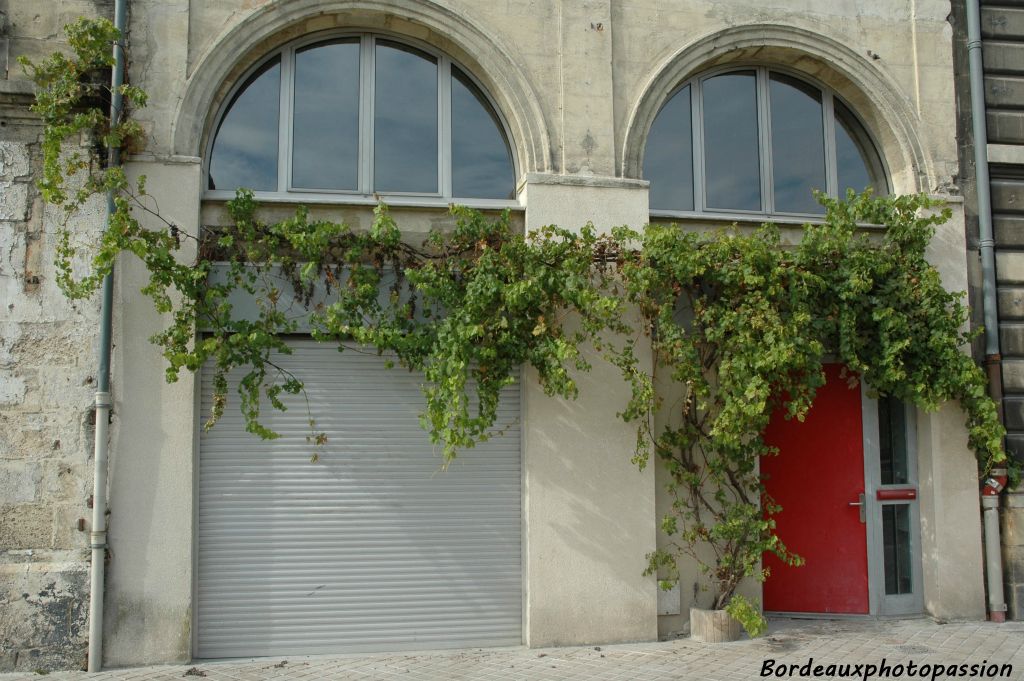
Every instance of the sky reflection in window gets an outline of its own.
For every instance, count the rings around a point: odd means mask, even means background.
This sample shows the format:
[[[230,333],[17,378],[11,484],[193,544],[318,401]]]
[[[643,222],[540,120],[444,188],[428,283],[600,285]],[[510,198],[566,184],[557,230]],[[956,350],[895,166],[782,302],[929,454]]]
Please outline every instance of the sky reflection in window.
[[[694,209],[692,151],[691,90],[688,85],[672,97],[659,112],[653,124],[648,138],[644,159],[644,178],[658,178],[650,187],[650,206],[655,209],[688,211]]]
[[[297,188],[343,190],[354,190],[358,188],[359,113],[359,43],[357,39],[314,46],[296,52],[295,60],[295,78],[292,149],[292,185]]]
[[[379,40],[376,46],[374,135],[374,190],[382,192],[434,193],[438,191],[438,144],[437,61],[432,57],[411,47]]]
[[[771,141],[775,210],[783,212],[821,214],[825,210],[813,197],[813,190],[826,191],[824,130],[821,94],[818,89],[793,78],[779,74],[771,74],[769,87],[771,112]]]
[[[704,167],[706,204],[709,208],[760,211],[761,205],[758,129],[755,73],[751,71],[731,73],[710,78],[703,82]]]
[[[230,104],[217,132],[211,154],[209,188],[231,190],[244,187],[256,190],[276,190],[278,183],[278,138],[280,99],[280,59],[276,57],[264,65],[246,81]]]
[[[504,135],[501,125],[483,95],[465,74],[453,67],[451,84],[452,150],[452,193],[454,197],[469,197],[495,199],[513,199],[515,192],[515,179],[510,149]]]

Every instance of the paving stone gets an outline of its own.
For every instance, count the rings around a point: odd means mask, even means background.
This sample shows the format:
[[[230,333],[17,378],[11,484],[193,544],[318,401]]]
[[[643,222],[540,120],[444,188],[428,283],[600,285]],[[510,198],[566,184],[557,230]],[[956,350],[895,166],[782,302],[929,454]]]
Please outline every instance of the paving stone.
[[[778,664],[803,665],[812,657],[814,664],[880,664],[884,657],[887,664],[954,664],[987,662],[1013,665],[1012,679],[1024,679],[1024,622],[1011,622],[1000,625],[984,622],[938,624],[928,619],[893,621],[836,621],[774,619],[766,638],[723,644],[704,644],[688,639],[636,644],[542,649],[510,648],[414,653],[275,658],[110,670],[96,674],[77,672],[54,672],[45,677],[57,681],[179,681],[184,678],[211,681],[261,681],[279,679],[306,681],[421,681],[663,681],[674,680],[739,681],[759,678],[765,660],[772,659]],[[0,681],[24,681],[41,678],[33,673],[0,674]],[[194,666],[206,676],[185,675]]]

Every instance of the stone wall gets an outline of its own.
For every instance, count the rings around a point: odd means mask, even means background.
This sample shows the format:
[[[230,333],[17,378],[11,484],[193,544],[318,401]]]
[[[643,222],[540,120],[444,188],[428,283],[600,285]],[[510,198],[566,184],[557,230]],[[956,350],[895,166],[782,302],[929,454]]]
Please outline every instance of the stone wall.
[[[1004,424],[1007,428],[1007,449],[1010,455],[1024,462],[1024,221],[1019,214],[1024,192],[1024,93],[1016,84],[1024,73],[1024,10],[995,2],[982,1],[981,22],[988,153],[998,296],[999,339],[1002,362]],[[971,297],[974,321],[980,324],[982,311],[980,258],[976,255],[979,244],[973,138],[969,86],[966,74],[966,18],[961,7],[955,4],[957,42],[961,57],[958,79],[962,175],[969,222],[968,232],[972,286]],[[1002,512],[1005,596],[1008,607],[1007,618],[1019,620],[1024,618],[1024,558],[1021,528],[1024,523],[1024,494],[1020,490],[1003,494]],[[975,356],[980,362],[984,356],[984,342],[980,339],[975,344]]]
[[[32,89],[13,56],[23,54],[35,59],[62,47],[62,25],[79,16],[107,12],[111,3],[82,0],[48,3],[0,2],[0,36],[12,61],[0,73],[0,671],[79,668],[85,664],[88,610],[89,559],[87,533],[78,531],[78,518],[88,518],[92,476],[92,396],[95,378],[98,305],[94,300],[71,305],[55,287],[52,264],[57,215],[42,202],[33,182],[41,167],[40,123],[28,110]],[[76,221],[75,232],[82,241],[94,236],[102,223],[99,203],[92,203]]]

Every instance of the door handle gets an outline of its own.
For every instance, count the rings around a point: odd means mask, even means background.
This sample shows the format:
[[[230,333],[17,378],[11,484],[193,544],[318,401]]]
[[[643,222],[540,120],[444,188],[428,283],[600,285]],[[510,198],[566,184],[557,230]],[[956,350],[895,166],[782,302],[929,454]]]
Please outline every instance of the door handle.
[[[858,495],[858,501],[854,502],[849,502],[848,505],[853,506],[859,507],[859,518],[861,523],[866,523],[865,496],[864,492]]]

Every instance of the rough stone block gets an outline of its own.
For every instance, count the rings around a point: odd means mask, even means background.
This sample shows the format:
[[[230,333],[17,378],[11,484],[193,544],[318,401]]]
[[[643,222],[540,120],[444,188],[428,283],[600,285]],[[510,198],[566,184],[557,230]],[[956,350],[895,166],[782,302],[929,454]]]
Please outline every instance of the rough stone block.
[[[56,323],[22,323],[17,325],[17,336],[13,337],[10,352],[21,366],[31,365],[52,367],[57,366],[70,366],[84,362],[86,366],[91,366],[95,355],[93,343],[97,330],[90,325],[65,322]],[[0,362],[4,356],[0,354]]]
[[[990,143],[1009,144],[1024,144],[1024,118],[1019,111],[1009,111],[988,111],[986,117]]]
[[[24,401],[27,389],[25,380],[21,377],[16,375],[10,371],[0,372],[0,405],[10,406],[20,404]]]
[[[83,499],[77,503],[64,504],[54,509],[54,514],[52,548],[59,550],[70,550],[81,549],[88,546],[88,532],[79,530],[77,526],[78,518],[88,518],[89,511]]]
[[[59,669],[82,669],[85,658],[88,610],[88,566],[83,562],[38,563],[27,560],[23,562],[0,563],[0,670],[27,671],[49,671]]]
[[[52,544],[53,524],[52,510],[46,506],[31,504],[19,504],[0,507],[0,550],[47,548]]]
[[[1024,288],[1017,286],[1012,287],[1001,287],[998,291],[998,307],[1000,320],[1017,320],[1024,319]]]
[[[1024,324],[1018,322],[1013,323],[1000,323],[1000,348],[1003,354],[1014,356],[1024,355]]]
[[[1002,365],[1003,373],[1004,388],[1009,392],[1024,392],[1024,361],[1020,360],[1005,360]]]
[[[1009,581],[1024,586],[1024,546],[1018,545],[1003,545],[1004,571],[1004,577]]]
[[[1024,547],[1024,508],[1013,508],[1004,506],[1001,512],[1002,533],[1001,533],[1003,546],[1008,548],[1011,547]],[[1024,561],[1019,567],[1024,571]]]
[[[86,457],[87,453],[82,451],[80,446],[83,441],[85,411],[77,412],[67,409],[53,412],[31,413],[10,411],[5,413],[0,412],[0,432],[6,433],[0,440],[0,459],[34,459],[65,455]]]
[[[92,401],[94,386],[92,376],[96,370],[93,366],[79,367],[42,366],[36,371],[41,403],[48,409],[64,409],[83,410],[87,409]]]
[[[1010,430],[1024,430],[1024,399],[1014,396],[1013,398],[1004,398],[1004,414],[1006,427]]]
[[[24,221],[27,217],[28,211],[28,184],[16,182],[0,181],[0,220]]]
[[[322,30],[330,29],[336,27],[336,21],[333,16],[327,15],[329,16],[322,16],[311,19],[306,22],[306,28],[310,33]]]
[[[997,243],[997,247],[1004,248],[1008,247],[1011,248],[1024,246],[1024,217],[1012,215],[1002,215],[993,218],[994,235]]]
[[[0,504],[13,504],[34,501],[37,497],[40,479],[40,471],[38,466],[34,464],[21,462],[0,462]]]
[[[1024,617],[1024,508],[1004,508],[1002,515],[1002,536],[1003,542],[1002,553],[1004,568],[1004,576],[1005,595],[1008,607],[1008,617],[1015,620],[1019,620]]]
[[[18,222],[0,222],[0,276],[16,279],[24,273],[24,261],[26,249],[25,240],[25,231]]]
[[[76,464],[62,458],[46,460],[39,465],[39,487],[41,495],[54,501],[65,501],[75,503],[84,502],[90,492],[92,477],[92,467],[82,464]]]
[[[28,176],[31,171],[31,165],[28,144],[6,141],[0,141],[0,176],[6,179],[11,179]]]
[[[1006,591],[1008,609],[1007,616],[1009,620],[1019,621],[1024,618],[1024,585],[1018,585],[1016,586],[1009,586]]]
[[[1007,435],[1006,442],[1006,449],[1008,454],[1012,457],[1020,459],[1024,456],[1024,434],[1018,433],[1011,433]]]

